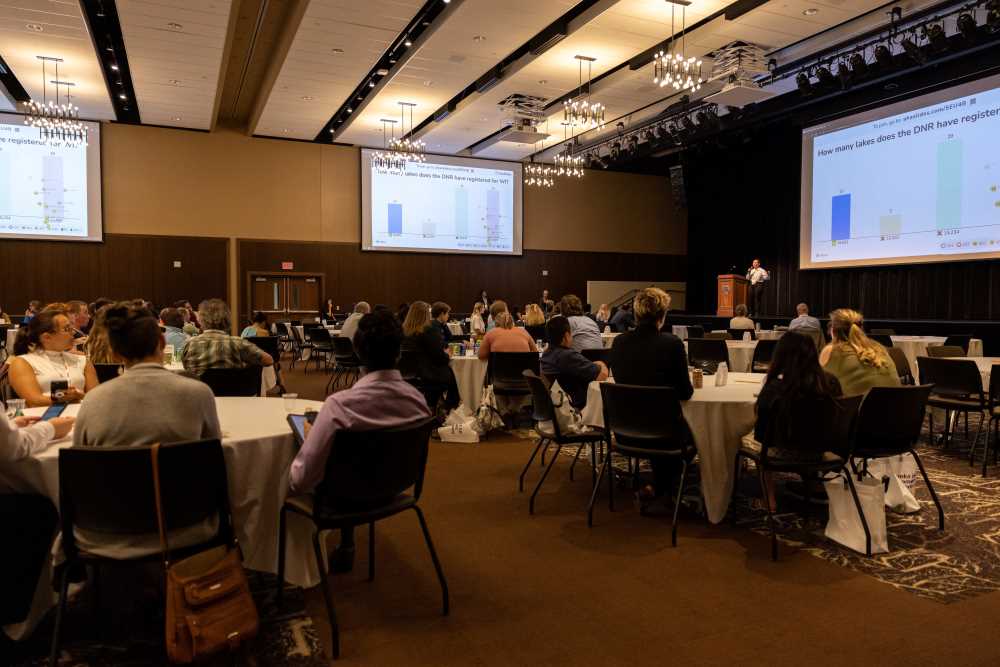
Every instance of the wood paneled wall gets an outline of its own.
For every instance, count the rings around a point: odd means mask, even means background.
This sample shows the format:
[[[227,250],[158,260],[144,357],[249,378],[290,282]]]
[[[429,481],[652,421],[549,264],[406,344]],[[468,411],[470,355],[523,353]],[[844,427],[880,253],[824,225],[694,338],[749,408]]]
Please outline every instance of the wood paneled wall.
[[[114,299],[146,298],[161,306],[185,297],[196,304],[202,299],[212,297],[226,298],[228,243],[226,239],[169,236],[144,236],[107,234],[104,243],[17,241],[0,241],[0,307],[14,315],[23,313],[29,300],[36,299],[47,302],[77,299],[89,302],[102,296]],[[173,261],[181,261],[181,268],[173,268]]]
[[[396,306],[401,302],[444,300],[460,313],[470,310],[480,291],[486,288],[491,298],[503,298],[513,305],[539,300],[542,289],[549,289],[552,296],[574,293],[586,299],[586,280],[618,280],[667,281],[684,280],[686,273],[686,257],[682,255],[657,255],[637,253],[528,250],[520,257],[362,252],[357,244],[286,242],[253,240],[239,240],[240,295],[245,295],[249,271],[280,271],[281,262],[294,261],[294,271],[325,273],[327,297],[344,309],[359,300]]]

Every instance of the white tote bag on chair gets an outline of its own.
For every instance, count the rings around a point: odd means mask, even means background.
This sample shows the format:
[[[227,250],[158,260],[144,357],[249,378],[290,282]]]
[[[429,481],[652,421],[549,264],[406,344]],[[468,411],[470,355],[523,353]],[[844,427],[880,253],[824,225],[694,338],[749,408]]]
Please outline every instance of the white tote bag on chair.
[[[857,552],[864,554],[866,542],[864,528],[859,517],[858,510],[845,477],[841,475],[824,483],[828,498],[829,518],[825,532],[826,537]],[[861,507],[868,525],[871,537],[871,549],[873,554],[888,552],[885,512],[885,494],[881,482],[871,477],[865,477],[862,481],[854,480]]]
[[[909,453],[878,459],[874,459],[868,462],[868,473],[878,481],[888,477],[888,482],[885,494],[885,505],[895,512],[903,514],[909,514],[921,511],[921,506],[911,490],[914,485],[919,474],[916,462]]]

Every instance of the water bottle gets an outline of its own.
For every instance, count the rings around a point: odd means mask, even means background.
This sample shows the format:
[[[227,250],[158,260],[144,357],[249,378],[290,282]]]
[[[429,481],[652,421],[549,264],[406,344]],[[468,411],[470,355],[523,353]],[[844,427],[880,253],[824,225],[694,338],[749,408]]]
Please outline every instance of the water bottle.
[[[715,386],[719,387],[726,386],[728,377],[728,367],[726,362],[722,362],[718,365],[715,377]]]
[[[742,338],[743,342],[748,342],[751,340],[751,336],[749,331],[744,331],[743,336]]]
[[[602,333],[608,334],[612,333],[609,325],[606,325],[604,328],[604,332]]]

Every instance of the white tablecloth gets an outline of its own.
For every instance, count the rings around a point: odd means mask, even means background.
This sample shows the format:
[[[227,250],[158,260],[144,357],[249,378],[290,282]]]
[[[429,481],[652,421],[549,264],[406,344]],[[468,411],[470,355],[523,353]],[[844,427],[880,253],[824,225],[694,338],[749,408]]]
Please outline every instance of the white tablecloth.
[[[603,333],[601,334],[603,346],[606,348],[610,348],[612,345],[614,340],[620,333]]]
[[[462,402],[474,413],[480,405],[481,394],[487,370],[487,362],[481,360],[475,356],[456,356],[451,358],[450,365],[455,375]]]
[[[701,477],[701,487],[708,519],[713,523],[720,523],[725,516],[733,490],[735,463],[742,436],[751,431],[755,422],[754,406],[765,374],[730,373],[725,387],[714,387],[714,376],[704,377],[704,388],[695,390],[691,399],[682,403],[683,414],[692,431],[698,453]],[[600,392],[600,383],[592,382],[588,388],[587,404],[582,412],[585,424],[604,427],[602,398]]]
[[[727,340],[726,343],[728,350],[731,366],[730,371],[741,373],[750,373],[753,356],[757,341]],[[687,341],[685,341],[685,349],[687,349]]]
[[[688,336],[688,329],[687,325],[671,325],[671,332],[676,336],[682,340],[687,340]]]
[[[927,347],[942,345],[947,338],[936,336],[906,336],[892,335],[891,339],[894,347],[901,349],[907,358],[911,369],[917,369],[916,359],[920,356],[927,356]],[[981,339],[971,339],[968,351],[968,357],[983,357],[983,343]]]
[[[784,330],[761,330],[756,332],[757,340],[777,340],[787,332]]]
[[[464,335],[464,330],[463,332],[462,325],[458,322],[448,322],[447,325],[449,330],[451,334],[456,336],[460,336]]]
[[[10,355],[13,355],[13,347],[17,332],[18,329],[12,328],[7,331],[6,339],[4,342],[7,350]]]
[[[277,386],[277,382],[276,373],[273,366],[266,366],[262,368],[261,385],[261,396],[266,396],[270,390]],[[179,373],[184,371],[183,363],[178,362],[172,362],[165,367],[172,372]]]
[[[242,548],[246,567],[276,574],[279,512],[287,494],[289,467],[297,450],[293,436],[287,424],[284,400],[279,398],[215,398],[221,426],[234,528]],[[45,495],[58,507],[58,450],[71,444],[71,434],[41,453],[0,469],[0,490]],[[286,569],[286,580],[295,585],[311,588],[321,581],[313,558],[310,521],[289,512]],[[53,562],[43,571],[29,625],[33,626],[40,616],[56,602],[50,586]],[[295,402],[294,411],[300,413],[308,408],[320,410],[322,402],[300,400]],[[67,407],[66,415],[73,416],[79,409],[79,404]],[[45,408],[25,409],[26,414],[40,414]]]

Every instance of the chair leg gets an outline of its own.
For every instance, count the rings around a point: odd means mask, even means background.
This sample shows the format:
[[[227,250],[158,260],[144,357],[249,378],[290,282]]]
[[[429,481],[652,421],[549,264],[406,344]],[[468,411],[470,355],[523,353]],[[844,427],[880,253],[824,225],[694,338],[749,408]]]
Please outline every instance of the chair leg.
[[[767,512],[767,523],[770,531],[771,539],[771,559],[776,562],[778,559],[778,547],[776,526],[769,500],[769,496],[766,484],[762,462],[758,462],[757,469],[758,479],[762,495],[763,504]]]
[[[846,477],[863,527],[866,538],[866,556],[871,557],[872,555],[871,542],[871,533],[865,516],[851,475],[847,473]]]
[[[672,546],[677,547],[677,532],[679,508],[680,507],[688,466],[687,460],[683,460],[682,465],[682,472],[675,502],[674,507],[672,523]]]
[[[592,527],[593,523],[593,509],[603,477],[609,464],[610,456],[610,447],[606,452],[606,453],[597,475],[597,479],[594,485],[587,509],[587,521],[588,527]]]
[[[327,571],[320,542],[320,531],[315,531],[313,535],[313,542],[316,564],[321,576],[321,580],[320,584],[324,597],[331,629],[331,643],[333,659],[338,659],[340,654],[339,635],[339,627],[337,621],[335,610],[327,576]]]
[[[282,606],[285,583],[286,547],[287,534],[286,536],[287,522],[287,517],[286,510],[283,505],[279,513],[279,529],[278,562],[276,603],[279,608]]]
[[[942,506],[933,486],[932,485],[920,458],[917,454],[914,448],[910,448],[910,453],[913,457],[920,471],[930,495],[938,511],[939,525],[939,530],[944,531],[944,512]]]
[[[524,488],[524,479],[528,470],[539,451],[545,446],[547,447],[546,438],[542,437],[540,439],[527,463],[522,470],[519,477],[519,492],[523,492]]]
[[[425,540],[433,562],[442,591],[442,611],[443,615],[448,615],[450,610],[450,603],[448,587],[440,562],[435,549],[423,514],[420,508],[414,504],[413,509],[417,514]]]
[[[375,523],[371,522],[369,525],[369,543],[368,548],[369,568],[368,581],[373,581],[375,577]]]
[[[60,589],[59,602],[53,632],[49,663],[50,667],[58,667],[58,659],[62,625],[66,607],[69,579],[69,574],[72,564],[69,560],[63,566],[60,584]]]
[[[533,515],[535,500],[537,494],[557,459],[562,445],[557,443],[555,452],[551,456],[550,460],[541,477],[538,481],[532,494],[529,503],[529,514]]]
[[[609,499],[608,498],[609,510],[611,512],[615,511],[614,504],[614,479],[613,458],[613,453],[609,434],[607,444],[607,452],[606,457],[607,467]],[[636,461],[636,470],[638,473],[638,458]]]
[[[574,481],[574,470],[575,466],[586,443],[581,443],[578,448],[571,463],[569,471],[569,477],[570,481]]]

